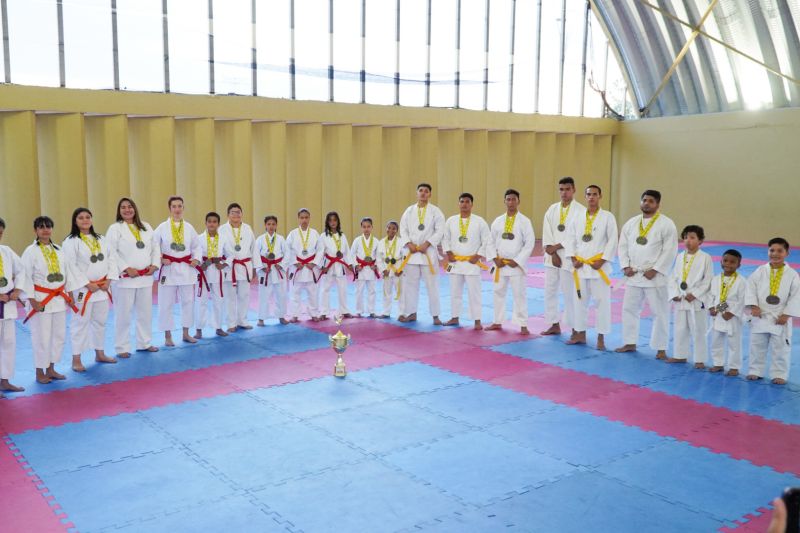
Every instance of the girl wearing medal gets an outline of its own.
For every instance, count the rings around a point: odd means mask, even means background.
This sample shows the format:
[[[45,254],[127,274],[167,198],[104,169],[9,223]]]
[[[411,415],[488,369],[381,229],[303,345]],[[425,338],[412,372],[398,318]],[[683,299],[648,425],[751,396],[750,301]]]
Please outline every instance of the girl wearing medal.
[[[119,275],[115,262],[115,253],[110,249],[107,239],[94,230],[92,213],[86,208],[79,207],[72,213],[71,232],[61,245],[64,258],[74,274],[76,283],[80,283],[81,287],[71,294],[80,311],[71,321],[70,330],[72,350],[72,370],[76,372],[85,372],[81,359],[81,353],[89,348],[95,350],[95,361],[101,363],[117,363],[115,358],[106,356],[104,349],[106,326],[111,298],[111,281],[118,279]]]
[[[318,297],[317,274],[321,259],[317,251],[319,236],[318,232],[310,227],[311,212],[305,208],[301,208],[298,212],[298,221],[299,227],[292,230],[287,237],[286,244],[286,252],[287,264],[292,266],[289,276],[291,284],[291,308],[289,312],[292,316],[291,322],[297,322],[301,309],[301,301],[302,293],[306,292],[307,309],[312,321],[318,321],[317,310]]]
[[[131,353],[131,324],[135,311],[136,351],[155,352],[159,349],[151,344],[152,339],[153,277],[160,263],[160,249],[153,244],[154,231],[150,224],[141,220],[135,202],[129,198],[121,198],[118,203],[115,223],[111,224],[106,233],[106,241],[111,252],[114,256],[118,279],[112,283],[115,317],[115,351],[118,358],[129,358]]]
[[[320,301],[319,305],[321,312],[320,319],[325,320],[330,310],[331,305],[330,290],[335,282],[338,295],[338,314],[346,318],[352,317],[347,306],[347,272],[354,272],[352,266],[349,262],[349,246],[347,237],[341,230],[340,218],[337,212],[329,212],[325,219],[325,229],[318,243],[318,251],[323,261],[323,266],[320,276],[321,280]]]
[[[762,380],[766,364],[767,354],[771,351],[771,360],[769,375],[773,384],[785,385],[788,379],[791,361],[792,317],[800,317],[800,275],[785,262],[789,252],[789,243],[783,238],[777,237],[770,240],[768,244],[769,263],[759,267],[748,279],[745,301],[752,315],[750,336],[748,380]]]
[[[283,236],[277,233],[278,219],[273,215],[267,215],[264,219],[264,223],[266,232],[256,239],[254,256],[257,275],[259,305],[258,310],[258,326],[265,326],[265,320],[271,316],[278,318],[281,324],[287,324],[287,310],[286,306],[288,277],[286,261],[286,241]],[[275,314],[270,314],[270,300],[275,301]]]
[[[378,242],[378,266],[382,273],[383,307],[380,318],[389,318],[391,314],[392,300],[398,300],[400,308],[398,312],[403,313],[400,287],[402,270],[400,270],[403,259],[405,242],[398,234],[399,227],[397,221],[391,220],[386,224],[386,237]]]
[[[10,247],[0,245],[0,391],[13,392],[22,392],[25,388],[14,385],[9,381],[14,376],[16,349],[16,320],[18,316],[17,302],[23,297],[22,292],[25,281],[25,273],[22,261]],[[6,229],[5,221],[0,218],[0,241]],[[4,394],[0,392],[0,399]]]
[[[66,376],[56,371],[55,366],[61,359],[66,333],[66,312],[69,307],[74,312],[79,312],[69,293],[83,286],[72,273],[70,266],[65,260],[60,248],[53,243],[51,239],[54,223],[49,216],[38,216],[32,224],[37,238],[23,253],[22,260],[25,270],[25,292],[28,299],[28,312],[25,321],[30,323],[31,336],[37,383],[47,384],[54,380],[63,380]]]
[[[368,314],[369,318],[378,318],[375,312],[376,294],[375,287],[380,276],[378,261],[378,254],[379,240],[372,235],[373,223],[372,218],[364,217],[360,223],[362,234],[355,238],[349,253],[349,262],[354,266],[356,274],[356,312],[358,317]],[[364,300],[364,291],[367,291],[366,306]]]

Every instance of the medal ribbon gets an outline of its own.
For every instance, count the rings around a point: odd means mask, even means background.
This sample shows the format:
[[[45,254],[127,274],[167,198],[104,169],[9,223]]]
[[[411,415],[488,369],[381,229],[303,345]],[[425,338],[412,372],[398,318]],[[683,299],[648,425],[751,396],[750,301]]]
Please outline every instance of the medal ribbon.
[[[427,203],[424,208],[420,211],[419,206],[417,206],[417,210],[418,220],[420,225],[424,224],[427,208]]]
[[[335,243],[337,252],[341,252],[341,237],[337,237],[335,233],[331,233],[331,237]]]
[[[660,212],[657,212],[650,220],[646,227],[643,227],[643,223],[644,217],[640,218],[639,229],[639,237],[646,237],[655,222],[660,216]]]
[[[174,244],[183,244],[183,234],[184,236],[183,227],[183,220],[176,226],[172,218],[170,218],[170,224],[172,237]]]
[[[504,233],[511,233],[513,232],[513,228],[515,223],[516,213],[514,215],[510,217],[506,216],[504,227]]]
[[[142,242],[140,230],[135,225],[131,224],[127,224],[127,226],[137,242]]]
[[[39,246],[42,253],[47,264],[48,272],[50,274],[60,274],[60,267],[57,255],[51,244],[46,246],[40,243]]]
[[[272,235],[272,236],[271,240],[267,238],[267,235],[265,235],[265,240],[269,253],[273,253],[274,254],[275,243],[276,235]]]
[[[389,242],[388,237],[384,239],[384,240],[388,246],[386,247],[387,253],[387,257],[391,259],[392,258],[396,258],[396,251],[397,243],[399,239],[396,237]],[[391,245],[387,244],[391,241]]]
[[[590,217],[588,208],[586,214],[586,221],[585,226],[584,235],[592,235],[593,223],[600,211],[600,209],[597,210],[594,215]]]
[[[372,255],[371,250],[372,252],[373,247],[374,239],[373,235],[370,235],[369,242],[362,236],[362,246],[364,251],[365,257],[371,257]]]
[[[462,224],[462,223],[464,219],[460,217],[459,220],[459,227],[460,237],[466,238],[467,236],[468,229],[471,221],[471,216],[466,219],[466,225]]]
[[[207,244],[207,254],[208,258],[214,258],[218,257],[219,253],[219,234],[217,234],[212,238],[207,232],[206,236]]]
[[[777,269],[771,268],[770,273],[770,296],[777,296],[780,288],[783,273],[784,269],[784,266]]]
[[[5,276],[2,255],[0,253],[0,278],[6,277]]]
[[[735,272],[730,276],[721,276],[720,289],[720,303],[723,303],[727,301],[727,297],[729,290],[735,282],[738,276],[739,275]],[[726,284],[725,282],[725,278],[729,278],[730,282]]]
[[[240,246],[241,236],[241,229],[242,231],[241,225],[238,229],[231,226],[232,232],[234,239],[234,241],[236,246]]]
[[[90,250],[91,254],[95,256],[101,253],[101,246],[98,240],[93,236],[89,236],[82,233],[80,235],[81,239],[86,245]]]
[[[571,201],[570,203],[565,210],[561,204],[559,207],[559,225],[565,225],[566,220],[568,216],[570,208],[571,208]]]
[[[693,263],[695,258],[696,258],[696,254],[690,254],[684,253],[683,262],[682,272],[682,276],[681,280],[685,283],[687,279]],[[691,255],[691,259],[688,262],[686,261],[687,255]]]
[[[309,227],[306,231],[306,235],[304,237],[303,233],[303,230],[300,228],[298,228],[303,248],[303,250],[308,250],[308,244],[310,237],[310,229]]]

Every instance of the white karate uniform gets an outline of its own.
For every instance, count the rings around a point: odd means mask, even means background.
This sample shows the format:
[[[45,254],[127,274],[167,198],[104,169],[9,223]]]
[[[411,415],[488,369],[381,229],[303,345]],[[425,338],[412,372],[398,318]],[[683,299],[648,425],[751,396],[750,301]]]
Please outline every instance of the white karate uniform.
[[[2,313],[0,317],[0,379],[10,380],[14,377],[16,352],[16,320],[18,316],[17,301],[10,301],[5,303],[0,302]],[[0,258],[2,258],[3,276],[7,283],[5,287],[0,287],[0,294],[9,294],[16,289],[25,290],[25,271],[21,258],[8,246],[0,245]],[[20,293],[18,297],[23,300],[24,294]]]
[[[378,249],[380,240],[373,235],[369,239],[365,238],[362,234],[355,238],[351,247],[348,260],[355,268],[359,267],[359,260],[364,261],[367,256],[375,262],[375,267],[364,266],[357,272],[356,287],[356,313],[373,315],[376,314],[376,285],[379,278],[380,266],[378,256]],[[365,306],[364,297],[365,290],[367,294]],[[365,254],[365,248],[368,250]]]
[[[126,271],[129,267],[140,272],[152,266],[159,267],[161,254],[159,246],[154,244],[154,231],[148,223],[143,222],[144,229],[139,231],[141,240],[144,244],[144,248],[136,248],[137,240],[125,222],[115,222],[106,231],[106,240],[110,249],[114,251],[116,265],[118,272],[118,279],[112,283],[112,289],[115,300],[114,304],[115,316],[115,352],[119,353],[131,353],[130,330],[133,309],[136,314],[136,350],[145,350],[150,347],[152,338],[153,275],[144,274],[134,277],[128,277]]]
[[[235,250],[236,243],[233,228],[229,222],[220,226],[219,231],[231,244],[229,260],[231,276],[224,282],[227,306],[227,316],[228,328],[234,328],[238,326],[247,326],[247,314],[250,302],[250,286],[252,279],[251,273],[255,266],[254,258],[255,236],[251,227],[245,223],[240,225],[239,241],[240,251]]]
[[[621,231],[619,239],[619,256],[621,268],[631,267],[635,272],[634,276],[624,278],[626,287],[623,302],[623,344],[638,345],[641,311],[645,298],[653,315],[653,324],[651,333],[650,346],[659,351],[667,349],[669,340],[669,304],[667,284],[668,276],[677,253],[678,245],[677,228],[672,220],[661,214],[651,227],[647,235],[647,244],[641,245],[635,241],[639,236],[639,225],[643,218],[640,214],[626,222]],[[648,280],[643,274],[650,269],[655,269],[657,273],[652,280]],[[645,228],[650,219],[644,222]]]
[[[80,312],[71,317],[70,332],[73,354],[78,355],[88,349],[104,350],[105,330],[108,317],[110,300],[108,292],[101,290],[91,293],[85,286],[91,282],[96,282],[105,279],[112,281],[119,277],[115,251],[110,248],[107,240],[101,235],[98,239],[103,260],[92,263],[90,259],[92,255],[90,248],[80,237],[68,237],[62,244],[62,252],[66,261],[75,277],[75,281],[83,286],[71,294]]]
[[[432,316],[438,317],[440,313],[440,302],[438,280],[439,262],[440,258],[437,249],[443,237],[445,221],[442,211],[432,203],[428,203],[423,217],[424,230],[419,230],[419,216],[422,210],[415,204],[408,207],[403,214],[400,221],[400,233],[406,241],[406,247],[409,242],[419,246],[427,241],[430,245],[424,254],[420,253],[413,253],[403,271],[402,278],[402,315],[417,314],[419,293],[420,277],[424,279],[429,301],[429,308]],[[408,254],[408,249],[403,252]]]
[[[47,303],[43,312],[37,312],[29,320],[35,367],[39,369],[46,369],[52,364],[58,363],[61,359],[66,333],[66,312],[68,308],[67,301],[61,296],[57,296]],[[52,245],[58,258],[59,266],[59,271],[64,277],[64,281],[52,282],[47,281],[48,269],[47,263],[37,241],[26,248],[21,258],[23,263],[25,274],[24,290],[27,298],[34,298],[39,301],[43,301],[47,295],[35,289],[34,285],[49,289],[56,289],[63,286],[66,294],[82,286],[72,273],[72,269],[65,260],[62,251],[57,246]],[[26,308],[30,311],[31,307],[28,303]]]
[[[378,246],[378,258],[379,270],[383,273],[382,284],[383,300],[382,315],[387,316],[391,315],[392,303],[393,299],[398,299],[399,314],[403,315],[401,285],[402,281],[400,277],[396,272],[401,265],[407,251],[405,247],[406,241],[397,234],[394,240],[390,241],[386,237],[380,240]]]
[[[290,266],[289,279],[291,283],[291,306],[289,313],[294,319],[300,315],[302,292],[306,293],[307,313],[313,318],[318,317],[318,287],[316,279],[322,264],[321,257],[317,250],[317,245],[319,238],[319,233],[311,227],[301,234],[301,228],[294,228],[286,238],[286,264]],[[307,260],[312,257],[307,267],[300,264],[299,259]],[[303,243],[303,236],[307,239],[305,249]]]
[[[567,230],[568,234],[565,243],[565,264],[571,272],[575,270],[572,264],[572,258],[577,256],[587,260],[602,253],[602,259],[606,261],[600,269],[610,278],[612,270],[612,263],[618,244],[618,235],[616,219],[612,213],[599,208],[592,223],[590,232],[592,239],[588,242],[582,241],[586,231],[588,211],[584,211],[583,216],[575,216]],[[611,333],[611,287],[602,278],[598,271],[589,264],[585,264],[576,270],[580,283],[581,295],[579,299],[574,283],[574,273],[572,281],[572,294],[574,309],[574,321],[573,326],[576,331],[583,332],[587,331],[588,311],[593,300],[597,311],[595,323],[596,333],[605,335]]]
[[[317,245],[318,256],[323,266],[333,265],[325,274],[321,274],[320,281],[319,307],[321,316],[331,316],[330,289],[335,283],[338,295],[338,315],[350,314],[347,304],[347,270],[340,263],[331,261],[327,256],[334,257],[341,251],[343,261],[349,265],[349,252],[350,248],[345,233],[337,236],[341,241],[338,249],[333,236],[322,233],[319,238]]]
[[[221,269],[211,262],[204,270],[208,287],[198,278],[198,289],[196,301],[197,305],[197,316],[196,329],[209,327],[215,330],[222,329],[223,325],[223,317],[226,301],[236,296],[228,292],[230,284],[226,283],[230,278],[232,255],[234,251],[232,242],[222,233],[218,231],[217,256],[209,256],[208,232],[204,231],[198,238],[202,258],[204,263],[215,257],[224,258],[220,264],[225,266]]]
[[[172,312],[173,306],[179,299],[181,307],[181,327],[186,328],[191,328],[194,322],[194,290],[197,279],[197,271],[195,267],[185,263],[174,263],[167,266],[161,266],[159,273],[158,297],[159,309],[159,331],[168,331],[174,329],[174,322]],[[170,220],[168,219],[156,228],[154,238],[154,245],[159,248],[162,256],[169,256],[177,258],[189,257],[198,262],[202,261],[198,235],[192,225],[187,221],[183,220],[183,243],[186,249],[182,251],[171,250],[170,245],[173,241]]]
[[[724,367],[728,370],[733,369],[739,370],[742,366],[742,326],[744,313],[746,289],[748,282],[744,276],[738,274],[731,283],[730,277],[725,279],[728,286],[726,298],[727,307],[726,311],[735,315],[729,320],[724,320],[722,312],[718,312],[716,316],[712,318],[711,335],[711,354],[713,365],[719,367]],[[710,308],[720,305],[721,282],[723,275],[719,274],[714,277],[711,283],[708,303]],[[727,366],[726,364],[725,349],[727,345]]]
[[[277,232],[271,237],[266,233],[256,238],[254,260],[258,274],[258,296],[259,300],[258,315],[258,320],[264,320],[270,317],[280,318],[286,318],[287,312],[286,304],[288,288],[288,278],[287,249],[286,240]],[[272,267],[266,263],[270,249],[267,239],[272,239],[274,259],[279,262]],[[270,300],[275,302],[275,313],[270,313]]]
[[[780,378],[788,381],[791,359],[792,317],[800,317],[800,275],[786,263],[777,295],[780,299],[779,303],[773,305],[765,301],[770,292],[770,265],[766,264],[759,267],[748,279],[745,301],[745,306],[758,306],[761,310],[761,318],[752,317],[750,338],[748,374],[763,377],[768,351],[771,351],[771,362],[769,370],[770,379]],[[774,323],[782,313],[791,316],[786,324],[782,326]]]
[[[508,287],[511,287],[513,302],[512,322],[516,325],[522,327],[527,327],[528,313],[526,291],[527,264],[535,245],[535,234],[530,219],[521,213],[517,212],[511,232],[515,239],[503,239],[501,235],[505,232],[506,214],[501,215],[494,220],[490,229],[490,238],[486,254],[492,261],[496,258],[515,260],[517,267],[505,266],[499,269],[499,275],[495,274],[493,305],[494,311],[493,324],[501,324],[506,320],[505,301]]]
[[[474,214],[470,215],[466,234],[467,242],[460,242],[461,232],[459,224],[466,224],[459,213],[447,219],[441,247],[445,253],[450,252],[457,256],[466,256],[479,255],[483,262],[486,258],[490,237],[489,226],[483,218]],[[482,309],[481,292],[481,269],[478,264],[473,264],[468,261],[456,261],[448,264],[447,271],[449,275],[451,298],[451,318],[459,318],[462,307],[463,288],[465,283],[467,287],[469,316],[469,320],[481,320]]]
[[[553,265],[553,260],[550,254],[544,253],[545,281],[545,321],[549,324],[555,324],[561,322],[561,317],[558,310],[558,296],[560,291],[563,296],[564,306],[563,321],[568,325],[574,328],[574,283],[571,273],[571,264],[566,258],[564,248],[558,250],[555,254],[560,257],[562,266],[558,268]],[[564,223],[564,230],[559,231],[558,227],[561,222],[561,202],[553,203],[546,212],[543,221],[542,248],[552,245],[564,245],[568,237],[568,228],[577,217],[582,220],[586,208],[574,199],[570,204]]]
[[[698,250],[690,267],[691,256],[685,251],[678,254],[673,270],[668,283],[668,297],[669,301],[676,297],[681,297],[680,302],[673,302],[674,314],[673,318],[674,326],[674,358],[681,359],[688,359],[690,350],[690,341],[693,346],[692,355],[694,363],[706,363],[708,358],[707,335],[708,331],[707,304],[713,276],[713,261],[710,255],[702,250]],[[684,264],[684,258],[689,269],[686,281],[688,286],[685,291],[680,288]],[[692,294],[697,299],[692,302],[685,300],[686,294]]]

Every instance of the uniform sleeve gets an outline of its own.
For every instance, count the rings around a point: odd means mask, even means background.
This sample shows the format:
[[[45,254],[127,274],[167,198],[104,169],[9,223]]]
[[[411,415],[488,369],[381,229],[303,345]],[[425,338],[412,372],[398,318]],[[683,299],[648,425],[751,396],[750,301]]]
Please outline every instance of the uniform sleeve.
[[[800,317],[800,276],[794,275],[791,283],[786,306],[784,310],[784,314],[794,317]]]
[[[107,237],[103,237],[103,242],[105,245],[106,259],[108,262],[108,280],[117,280],[120,278],[120,274],[118,264],[119,259],[116,248],[112,247]]]
[[[35,293],[33,276],[35,269],[35,258],[33,254],[35,250],[34,246],[29,246],[23,253],[21,259],[23,266],[23,288],[24,298],[31,299],[36,297]]]
[[[453,224],[451,222],[452,218],[445,221],[443,229],[442,236],[441,240],[442,250],[446,253],[452,250],[452,228]],[[435,247],[435,243],[430,243],[433,244]]]
[[[546,212],[543,218],[543,223],[542,246],[544,247],[549,246],[555,244],[555,239],[553,233],[553,229],[549,221],[552,209],[551,206]]]
[[[149,226],[150,231],[151,245],[151,266],[155,266],[158,267],[161,263],[161,258],[162,256],[160,243],[160,239],[157,238],[157,233]]]
[[[260,255],[256,252],[257,248],[256,244],[256,237],[251,227],[248,224],[246,227],[250,237],[250,255],[252,263],[251,264],[253,269],[257,268],[256,264],[260,264]]]
[[[253,244],[252,264],[254,269],[257,271],[261,270],[265,268],[265,266],[260,257],[267,254],[262,254],[262,239],[259,237],[254,239]]]
[[[409,228],[410,220],[410,208],[407,208],[401,217],[400,222],[399,234],[405,236],[410,235],[410,226]]]
[[[576,255],[577,245],[577,233],[579,230],[579,224],[576,216],[570,223],[567,229],[566,237],[563,242],[564,252],[565,258],[571,258]]]
[[[671,300],[680,295],[680,284],[682,272],[683,255],[679,255],[678,260],[676,260],[671,271],[668,276],[667,283],[667,287],[668,299]]]
[[[746,284],[746,288],[744,302],[744,306],[758,306],[758,280],[760,273],[761,269],[759,268],[749,277]]]
[[[19,297],[22,299],[33,289],[27,287],[26,268],[21,258],[10,248],[8,248],[9,254],[11,258],[12,268],[12,279],[15,289],[19,289],[21,293]]]
[[[494,222],[489,228],[489,235],[485,251],[486,255],[485,256],[487,260],[494,260],[497,256],[497,244],[495,239]]]
[[[661,251],[653,267],[656,271],[665,275],[670,271],[670,268],[674,262],[678,251],[678,242],[677,229],[671,220],[666,228]]]
[[[489,259],[488,252],[490,250],[491,244],[490,245],[491,236],[489,227],[487,223],[484,219],[481,219],[480,230],[481,247],[477,252],[478,255],[486,259]]]
[[[527,271],[527,262],[530,257],[535,245],[535,234],[532,226],[529,220],[526,220],[522,229],[524,244],[522,248],[514,259],[523,269]]]
[[[78,264],[78,252],[75,245],[78,244],[76,238],[69,237],[62,243],[61,250],[63,261],[67,270],[64,274],[66,275],[69,287],[68,290],[74,290],[86,286],[90,281]]]
[[[315,254],[315,258],[313,262],[315,266],[321,267],[324,265],[325,255],[325,246],[323,234],[319,234],[316,243],[314,252]]]
[[[351,246],[347,249],[347,253],[345,257],[346,262],[352,265],[356,264],[357,251],[357,247],[361,242],[361,236],[355,238]]]
[[[199,236],[192,226],[191,231],[189,246],[190,252],[191,250],[192,259],[202,263],[202,250],[200,244]]]
[[[739,275],[735,283],[740,286],[737,289],[738,293],[737,297],[731,301],[728,310],[730,312],[734,315],[739,317],[743,317],[745,305],[745,298],[748,284],[748,280],[743,276]],[[717,282],[717,292],[719,286]],[[717,300],[718,302],[718,295]]]
[[[438,246],[444,237],[445,225],[445,219],[442,211],[438,207],[434,210],[433,217],[433,232],[428,241],[434,248]]]
[[[108,229],[105,237],[110,254],[113,253],[114,259],[113,268],[111,265],[108,271],[116,273],[116,277],[111,279],[119,279],[126,267],[121,264],[121,259],[117,251],[118,251],[120,243],[120,234],[116,227],[120,224],[112,224]]]
[[[694,296],[703,303],[708,304],[710,297],[711,283],[714,276],[713,267],[713,261],[710,255],[704,255],[703,276],[693,292]]]
[[[631,266],[631,262],[629,254],[629,239],[628,235],[631,222],[627,221],[623,226],[619,236],[618,249],[618,254],[621,270]]]
[[[606,227],[606,245],[603,252],[603,259],[608,262],[613,261],[618,244],[618,229],[616,219],[614,216],[609,213],[608,220]]]

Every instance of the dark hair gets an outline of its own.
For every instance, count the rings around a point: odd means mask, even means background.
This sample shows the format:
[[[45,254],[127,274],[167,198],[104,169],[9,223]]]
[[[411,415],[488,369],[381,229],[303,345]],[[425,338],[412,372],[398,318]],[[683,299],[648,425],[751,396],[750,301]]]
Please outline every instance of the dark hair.
[[[87,213],[91,216],[93,216],[91,212],[88,208],[80,207],[73,211],[71,222],[71,229],[68,238],[79,238],[81,233],[81,232],[77,225],[77,217],[82,213]],[[95,231],[92,224],[89,229],[90,234],[97,239],[101,236]]]
[[[659,191],[655,190],[650,190],[648,189],[643,192],[640,198],[640,200],[644,199],[645,196],[649,196],[653,197],[656,201],[656,202],[660,204],[661,198],[661,194]]]
[[[177,200],[181,201],[182,204],[185,204],[184,199],[180,196],[170,196],[168,200],[168,208],[171,208],[171,204],[172,202]]]
[[[310,215],[309,216],[311,215],[310,211],[306,208],[300,208],[297,212],[297,216],[299,217],[302,213],[306,213]]]
[[[738,260],[740,264],[742,259],[742,254],[737,250],[733,249],[729,249],[724,252],[723,252],[722,256],[729,255],[737,258],[737,260]]]
[[[54,224],[53,220],[48,216],[42,215],[35,218],[33,222],[33,226],[34,230],[41,228],[53,228]],[[38,244],[38,235],[35,241]],[[55,247],[55,244],[52,245]]]
[[[239,203],[233,202],[228,205],[226,213],[229,214],[232,209],[237,208],[241,211],[243,211],[243,209]]]
[[[337,231],[338,235],[342,235],[341,226],[341,221],[338,213],[334,211],[326,213],[325,222],[325,235],[332,235],[332,231],[330,229],[329,222],[330,218],[335,216],[337,221]]]
[[[1,217],[0,219],[0,228],[1,226],[4,230],[6,228],[6,224],[4,220]]]
[[[517,190],[510,188],[506,190],[504,194],[504,198],[509,195],[513,195],[517,197],[518,201],[520,198],[520,194]]]
[[[429,192],[432,192],[432,186],[428,183],[424,183],[424,182],[418,184],[416,189],[418,190],[422,187],[428,188]]]
[[[468,198],[472,204],[473,202],[474,204],[474,198],[472,194],[465,192],[459,196],[459,201],[464,198]]]
[[[268,221],[273,220],[277,223],[276,224],[278,223],[278,220],[277,216],[273,215],[268,215],[264,217],[264,223],[265,225]]]
[[[574,180],[572,177],[566,176],[568,177],[563,177],[559,180],[558,184],[561,185],[563,184],[572,185],[574,188],[575,184]]]
[[[399,225],[397,221],[393,220],[389,220],[386,225],[387,227],[391,225],[395,226],[396,229],[399,230]]]
[[[781,237],[777,237],[770,239],[768,243],[768,247],[770,247],[774,244],[778,244],[783,246],[786,251],[790,250],[789,249],[789,244],[787,240]]]
[[[372,224],[373,226],[373,219],[370,217],[363,217],[360,222],[360,224],[363,224],[365,222],[369,222],[371,226]]]
[[[208,212],[205,217],[205,220],[207,223],[209,218],[216,218],[218,223],[222,220],[221,219],[220,215],[216,212],[212,211],[213,212]]]
[[[681,239],[685,239],[689,233],[695,233],[699,240],[705,240],[705,236],[704,231],[702,227],[698,225],[688,225],[682,230],[681,235]]]
[[[146,230],[146,229],[140,218],[139,213],[138,207],[132,199],[124,197],[119,200],[117,207],[116,216],[116,222],[124,222],[124,219],[121,214],[121,207],[122,203],[126,201],[130,203],[133,208],[135,213],[133,220],[135,226],[140,230]]]
[[[600,186],[592,184],[593,185],[588,185],[585,189],[586,192],[587,190],[592,188],[597,189],[599,194],[602,195],[602,190]]]

